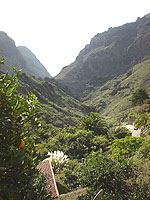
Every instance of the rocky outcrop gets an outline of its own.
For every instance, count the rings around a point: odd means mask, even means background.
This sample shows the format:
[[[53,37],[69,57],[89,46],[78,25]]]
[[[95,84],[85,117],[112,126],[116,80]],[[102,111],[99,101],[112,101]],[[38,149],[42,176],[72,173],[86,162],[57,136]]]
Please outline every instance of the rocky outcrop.
[[[74,95],[78,97],[82,96],[82,93],[85,91],[87,83],[91,82],[94,76],[97,79],[108,76],[113,78],[117,76],[126,72],[135,65],[149,58],[150,56],[150,15],[147,15],[142,18],[138,18],[136,22],[126,24],[122,26],[114,28],[109,28],[109,30],[105,32],[97,34],[94,38],[92,38],[90,43],[80,52],[76,59],[71,65],[64,67],[60,73],[55,77],[57,81],[66,86],[72,93]]]

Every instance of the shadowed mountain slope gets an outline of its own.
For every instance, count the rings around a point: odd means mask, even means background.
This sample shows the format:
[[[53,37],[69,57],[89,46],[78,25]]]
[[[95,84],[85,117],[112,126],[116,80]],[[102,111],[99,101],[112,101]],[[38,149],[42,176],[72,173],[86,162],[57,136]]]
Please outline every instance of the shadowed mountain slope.
[[[38,78],[39,77],[51,77],[50,75],[45,68],[38,60],[35,56],[30,50],[25,47],[21,47],[17,48],[14,41],[4,32],[0,31],[0,59],[3,55],[6,61],[5,64],[5,68],[4,66],[0,66],[0,70],[5,72],[7,71],[11,74],[13,73],[12,69],[8,66],[15,65],[13,66],[18,66],[18,69],[22,69],[22,71],[26,73],[34,76]]]
[[[46,69],[40,62],[36,57],[27,47],[23,46],[19,46],[18,49],[19,51],[22,55],[26,62],[27,67],[28,71],[28,74],[34,75],[34,76],[38,78],[39,77],[43,77],[41,78],[47,77],[51,77],[50,75]]]
[[[0,65],[0,70],[6,72],[7,70],[10,74],[11,73],[14,71],[8,66],[15,65],[13,66],[18,66],[18,69],[23,69],[24,72],[28,71],[27,70],[26,62],[23,57],[18,50],[16,46],[14,41],[4,32],[0,31],[0,59],[3,55],[6,61],[5,63],[5,67],[2,65]]]
[[[104,84],[109,80],[126,72],[130,69],[135,65],[149,58],[150,56],[150,15],[147,15],[142,18],[138,18],[136,22],[126,24],[122,26],[114,28],[109,28],[109,30],[105,32],[97,34],[94,38],[92,38],[90,43],[81,51],[74,62],[70,65],[63,68],[61,72],[55,77],[57,81],[66,86],[71,93],[77,97],[81,97],[83,92],[86,90],[86,86],[88,82],[90,82],[96,78],[100,80],[100,85]]]
[[[67,125],[75,125],[78,121],[83,115],[88,113],[94,111],[94,109],[90,107],[85,105],[72,97],[69,95],[67,95],[65,91],[63,91],[54,79],[46,77],[45,79],[36,79],[32,76],[29,76],[24,73],[22,73],[18,76],[20,81],[21,86],[19,88],[19,93],[21,93],[25,95],[27,90],[34,93],[38,98],[38,100],[42,107],[40,118],[46,122],[48,124],[52,124],[56,126],[57,127],[62,127],[66,124]]]

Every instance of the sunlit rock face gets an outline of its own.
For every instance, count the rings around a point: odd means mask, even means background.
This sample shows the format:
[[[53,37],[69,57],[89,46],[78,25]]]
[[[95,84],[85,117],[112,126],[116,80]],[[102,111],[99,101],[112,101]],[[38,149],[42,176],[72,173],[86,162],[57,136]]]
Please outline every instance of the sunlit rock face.
[[[68,88],[74,95],[78,97],[82,96],[82,95],[85,90],[88,83],[92,81],[100,81],[96,84],[103,84],[103,81],[100,79],[111,79],[117,76],[126,72],[130,69],[135,65],[149,58],[150,56],[150,15],[147,15],[142,18],[138,18],[135,22],[126,24],[122,26],[113,28],[109,28],[108,31],[101,33],[97,34],[93,39],[92,37],[90,44],[86,45],[84,49],[80,51],[80,52],[76,59],[73,63],[68,66],[64,67],[60,73],[55,77],[60,83],[68,87]]]

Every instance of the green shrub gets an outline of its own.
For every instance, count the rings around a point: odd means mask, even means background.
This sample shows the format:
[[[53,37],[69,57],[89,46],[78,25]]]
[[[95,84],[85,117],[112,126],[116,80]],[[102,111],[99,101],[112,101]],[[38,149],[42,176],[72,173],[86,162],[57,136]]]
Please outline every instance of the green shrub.
[[[124,199],[128,199],[127,197],[129,196],[130,192],[130,186],[127,185],[126,181],[132,174],[132,168],[131,161],[130,159],[126,159],[123,157],[117,157],[113,160],[111,156],[110,156],[108,152],[102,153],[102,151],[95,153],[94,152],[90,154],[91,155],[87,157],[83,166],[81,166],[80,174],[79,179],[83,187],[88,187],[90,190],[85,199],[89,200],[93,199],[97,192],[103,189],[104,193],[102,199],[106,200],[110,199],[114,200],[119,199],[119,200]]]
[[[76,160],[69,160],[66,165],[63,171],[64,171],[65,177],[64,181],[67,186],[70,192],[71,191],[77,189],[81,186],[80,182],[79,181],[79,170],[81,165],[82,167],[82,163],[80,163]]]
[[[142,145],[138,150],[137,155],[142,159],[146,159],[150,160],[150,139],[146,139],[142,144]]]
[[[113,141],[115,142],[111,145],[112,154],[114,155],[118,155],[117,154],[121,156],[121,155],[125,155],[125,156],[129,157],[137,153],[135,152],[141,147],[143,142],[144,142],[145,139],[142,137],[136,137],[128,136],[126,137],[121,139],[117,139]]]
[[[44,180],[40,178],[39,172],[37,171],[36,167],[43,158],[44,157],[37,153],[38,143],[38,129],[40,129],[41,125],[38,121],[36,115],[38,111],[38,102],[36,96],[32,93],[28,92],[26,97],[16,93],[19,85],[17,76],[19,73],[13,66],[16,75],[10,76],[8,73],[4,74],[0,74],[0,148],[0,199],[9,199],[13,200],[26,199],[24,200],[36,199],[43,200],[49,198],[46,191]]]
[[[83,118],[81,122],[81,126],[86,130],[93,131],[94,133],[94,135],[107,135],[108,129],[108,125],[106,121],[101,115],[97,113],[91,112],[91,113]]]
[[[138,89],[133,93],[131,101],[132,101],[132,104],[133,106],[140,105],[144,104],[145,100],[150,98],[149,97],[149,96],[146,89],[144,88],[140,88]]]
[[[132,134],[127,128],[123,127],[120,127],[116,129],[112,135],[112,137],[116,138],[114,139],[118,139],[125,138],[127,136],[131,136]]]

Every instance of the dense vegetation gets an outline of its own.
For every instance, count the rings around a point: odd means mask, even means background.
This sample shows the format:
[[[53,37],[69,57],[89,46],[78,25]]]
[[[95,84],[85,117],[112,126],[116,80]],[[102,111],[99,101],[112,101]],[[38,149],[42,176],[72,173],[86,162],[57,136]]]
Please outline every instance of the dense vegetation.
[[[67,191],[73,191],[80,188],[84,187],[88,187],[89,191],[87,195],[79,198],[82,199],[93,199],[94,195],[102,188],[104,192],[103,199],[139,199],[148,200],[150,197],[149,191],[148,189],[150,184],[148,179],[149,169],[149,149],[147,145],[149,145],[149,139],[146,139],[146,137],[134,137],[123,134],[121,134],[125,136],[120,139],[115,139],[115,135],[110,129],[107,133],[107,137],[100,134],[99,136],[92,136],[93,140],[89,142],[90,136],[85,134],[83,139],[82,134],[78,134],[75,132],[79,132],[79,128],[75,131],[69,130],[65,128],[65,130],[59,130],[58,133],[48,144],[56,144],[48,146],[54,150],[58,148],[64,151],[67,156],[68,154],[69,160],[65,162],[63,167],[55,170],[58,178],[59,176],[58,182],[66,186]],[[80,128],[80,133],[83,132],[86,130]],[[127,131],[122,128],[122,132]],[[86,145],[86,140],[88,140],[88,145]],[[105,148],[108,144],[110,148]],[[60,139],[60,134],[62,136]],[[52,142],[55,140],[55,143]],[[63,136],[65,139],[64,141]]]
[[[19,71],[17,72],[16,68],[13,67],[14,71],[16,75],[11,76],[7,74],[0,74],[0,148],[0,199],[5,200],[3,199],[16,200],[23,199],[27,200],[37,199],[41,200],[46,199],[50,199],[50,195],[47,194],[46,185],[46,181],[44,177],[40,175],[36,168],[39,162],[44,159],[44,155],[37,152],[40,139],[39,137],[43,130],[41,123],[37,119],[37,113],[39,109],[38,101],[35,95],[32,93],[27,92],[26,98],[22,95],[16,93],[19,83],[17,77]],[[1,58],[1,64],[5,61]]]
[[[138,103],[138,106],[134,107],[129,115],[129,121],[134,121],[137,128],[142,127],[143,131],[141,137],[132,137],[130,131],[123,127],[116,128],[114,122],[106,121],[106,119],[98,113],[92,112],[85,116],[81,116],[76,125],[72,126],[67,125],[61,128],[55,127],[51,125],[42,125],[37,118],[41,114],[37,112],[41,109],[36,97],[32,92],[28,92],[26,97],[18,93],[19,82],[17,77],[19,73],[13,66],[16,75],[1,74],[0,81],[0,117],[1,125],[0,136],[1,138],[0,143],[1,147],[0,156],[1,161],[0,172],[0,195],[1,199],[45,199],[49,198],[47,192],[44,179],[39,173],[36,168],[37,164],[41,161],[48,152],[63,151],[63,155],[67,155],[67,159],[62,159],[53,160],[53,166],[60,194],[87,187],[88,189],[87,193],[78,197],[78,199],[92,200],[98,191],[103,190],[103,200],[114,199],[124,200],[129,199],[145,200],[150,198],[149,187],[150,182],[148,177],[150,172],[149,163],[150,163],[149,152],[150,141],[147,137],[149,134],[150,113],[149,95],[145,89],[139,89],[133,93],[131,100],[136,106],[135,99],[139,102],[139,98],[143,100]],[[140,95],[136,95],[141,91]]]
[[[134,119],[135,123],[141,123],[140,116],[148,116],[146,122],[137,127],[143,128],[143,130],[140,137],[132,137],[130,131],[123,127],[115,128],[114,123],[108,123],[99,113],[91,113],[81,119],[79,124],[75,127],[68,127],[52,130],[51,133],[52,137],[44,143],[44,146],[51,151],[61,150],[68,156],[69,160],[60,166],[54,166],[58,184],[62,184],[62,188],[66,186],[66,191],[73,191],[83,187],[88,187],[88,193],[79,197],[79,199],[92,200],[98,191],[103,190],[103,195],[102,199],[106,200],[113,199],[125,200],[128,199],[147,200],[150,198],[149,187],[150,182],[148,178],[150,169],[149,146],[150,145],[148,137],[150,133],[149,128],[149,122],[150,118],[148,109],[144,109],[146,104],[149,109],[149,97],[147,93],[147,98],[142,104],[132,109],[136,109],[129,114],[129,121]],[[132,96],[134,97],[136,93],[137,93],[143,89],[138,89]],[[136,112],[136,115],[132,114]]]

